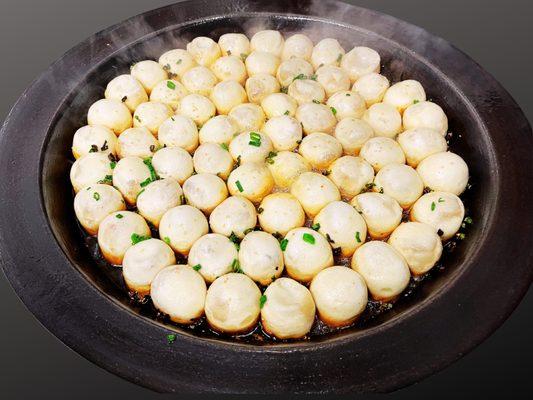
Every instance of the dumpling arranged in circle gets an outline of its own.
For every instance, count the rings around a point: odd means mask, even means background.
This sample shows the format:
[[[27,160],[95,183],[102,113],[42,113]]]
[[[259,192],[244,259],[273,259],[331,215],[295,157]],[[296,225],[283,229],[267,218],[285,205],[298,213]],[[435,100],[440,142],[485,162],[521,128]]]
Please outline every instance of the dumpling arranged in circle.
[[[456,141],[466,134],[447,117],[449,98],[432,88],[429,79],[403,70],[393,54],[381,55],[374,49],[360,44],[349,48],[346,39],[311,35],[249,26],[254,34],[209,32],[171,46],[153,60],[141,55],[128,72],[110,76],[100,99],[94,99],[72,133],[70,178],[75,214],[84,235],[97,236],[99,260],[119,267],[130,297],[150,303],[174,324],[201,326],[223,335],[250,335],[252,341],[304,339],[353,324],[364,314],[363,320],[391,307],[398,298],[431,271],[438,272],[443,252],[460,244],[473,220],[465,212],[462,195],[469,186],[468,154],[456,154]]]

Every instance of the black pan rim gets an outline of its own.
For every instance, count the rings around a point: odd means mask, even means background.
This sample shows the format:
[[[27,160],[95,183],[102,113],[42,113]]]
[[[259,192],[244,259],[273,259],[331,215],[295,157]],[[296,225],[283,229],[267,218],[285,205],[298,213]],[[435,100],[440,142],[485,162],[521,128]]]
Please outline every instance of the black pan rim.
[[[465,268],[453,278],[440,293],[435,293],[431,300],[417,305],[408,316],[404,314],[374,329],[366,335],[354,337],[348,336],[320,343],[286,344],[253,347],[230,342],[213,341],[185,335],[181,338],[184,346],[188,345],[203,348],[205,352],[213,350],[230,351],[236,350],[240,352],[270,354],[274,357],[289,352],[307,353],[341,347],[349,345],[356,340],[365,340],[374,333],[381,334],[395,325],[401,324],[405,319],[411,318],[417,313],[430,306],[435,307],[437,301],[446,303],[447,298],[441,298],[447,291],[452,289],[456,283],[471,272],[469,268]],[[130,371],[126,371],[110,364],[105,354],[96,355],[91,351],[91,347],[76,341],[59,331],[61,325],[54,326],[53,320],[59,316],[51,316],[42,309],[42,305],[36,306],[36,299],[31,297],[33,292],[28,288],[28,278],[15,266],[21,262],[21,256],[13,254],[12,249],[8,243],[14,240],[8,240],[11,231],[3,225],[0,229],[0,248],[4,270],[13,287],[28,307],[42,322],[49,329],[68,345],[92,361],[126,378],[155,389],[164,390],[161,385],[143,382]],[[378,390],[386,390],[412,382],[448,364],[478,344],[502,323],[516,306],[529,287],[532,276],[531,270],[526,268],[531,262],[533,255],[531,251],[524,250],[526,254],[522,263],[518,265],[524,279],[505,300],[504,307],[500,307],[499,312],[483,330],[476,333],[458,354],[450,355],[444,360],[440,360],[437,365],[420,369],[407,378],[402,377],[387,385],[377,385]],[[6,138],[17,132],[16,126],[22,116],[25,108],[32,105],[33,93],[39,89],[45,79],[46,72],[35,81],[30,88],[25,91],[5,121],[0,139],[1,147],[1,153],[0,165],[8,165],[12,160],[6,150],[9,146]],[[527,155],[525,150],[532,148],[532,137],[531,130],[525,118],[514,101],[505,91],[488,73],[481,71],[480,79],[489,82],[501,95],[509,109],[513,110],[516,118],[512,121],[508,121],[509,127],[520,128],[523,134],[518,138],[521,142],[523,148],[519,155],[519,160],[531,161],[531,156]],[[92,39],[102,38],[129,21],[135,21],[141,17],[138,16],[109,28],[93,36],[68,52],[49,68],[48,73],[66,59],[73,56]],[[507,183],[509,191],[521,189],[524,198],[531,194],[531,189],[528,184],[533,174],[527,170],[522,172],[522,176],[517,176]],[[365,13],[378,19],[391,20],[402,26],[423,32],[429,39],[443,41],[422,30],[388,16],[351,6],[342,5],[352,10]],[[19,188],[14,179],[25,171],[16,171],[13,177],[4,176],[0,177],[0,186],[6,194],[6,189]],[[17,221],[12,212],[21,210],[22,205],[3,204],[0,207],[0,216],[11,215],[10,221]],[[39,220],[46,223],[39,225],[39,229],[45,236],[51,233],[44,209],[41,203],[38,208],[40,212]],[[532,214],[521,215],[522,226],[515,227],[516,232],[526,231],[533,221]],[[151,329],[158,332],[159,338],[163,338],[170,328],[151,323]],[[36,146],[41,156],[38,164],[42,164],[42,152],[46,145],[46,141],[32,144],[34,151]],[[156,14],[174,7],[178,8],[187,3],[180,3],[143,14]],[[28,250],[30,258],[35,264],[47,260],[45,255],[41,260],[39,254],[33,254]],[[496,204],[502,204],[508,190],[498,193]],[[500,173],[500,169],[509,169],[504,164],[495,162],[497,166],[496,173]],[[495,235],[496,227],[492,222],[487,236]],[[479,69],[478,65],[461,53],[462,58]],[[87,291],[100,291],[85,281]],[[491,214],[490,218],[502,218],[501,211],[494,210],[498,215]],[[98,299],[97,303],[111,305],[107,299]],[[35,161],[35,155],[25,154],[26,159]],[[68,261],[62,253],[61,261],[67,265]],[[220,7],[221,2],[212,2],[209,6],[213,8],[213,3]],[[516,218],[519,210],[511,210]],[[32,179],[41,174],[32,172]],[[484,246],[479,246],[476,250],[478,254]],[[49,118],[47,128],[54,122]],[[171,351],[164,343],[163,350]],[[273,8],[280,7],[280,4],[272,4]],[[260,6],[255,2],[249,2],[253,6]],[[137,319],[142,319],[139,316],[129,313]],[[123,310],[118,304],[111,304],[112,308],[118,306]],[[69,95],[63,92],[63,100]],[[470,258],[474,259],[477,254],[472,254]],[[331,1],[332,6],[339,4]],[[511,216],[511,212],[507,211],[506,215]],[[79,273],[76,280],[82,277]],[[531,244],[531,240],[527,239],[527,243]],[[209,390],[204,387],[199,390]],[[266,8],[263,3],[261,9]],[[110,52],[107,57],[113,56]],[[403,43],[399,44],[407,48]]]

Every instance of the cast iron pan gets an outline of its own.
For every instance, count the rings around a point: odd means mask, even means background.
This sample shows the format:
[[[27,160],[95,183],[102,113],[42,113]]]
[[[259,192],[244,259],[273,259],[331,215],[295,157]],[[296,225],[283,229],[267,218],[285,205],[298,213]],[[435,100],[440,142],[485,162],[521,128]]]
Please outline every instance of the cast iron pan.
[[[81,355],[112,372],[138,384],[163,392],[336,392],[389,391],[413,383],[453,362],[482,341],[509,316],[531,284],[533,252],[531,200],[533,196],[533,134],[525,117],[510,95],[482,68],[450,44],[421,29],[391,17],[343,3],[275,0],[267,2],[214,0],[179,3],[137,16],[96,34],[66,53],[25,91],[5,121],[0,138],[0,249],[3,268],[13,287],[31,312],[56,336]],[[104,85],[138,59],[156,58],[169,48],[180,47],[195,36],[204,35],[217,39],[223,32],[249,32],[266,27],[288,32],[304,31],[315,40],[334,36],[348,49],[357,44],[373,47],[382,55],[384,73],[395,81],[408,78],[420,80],[430,96],[446,110],[454,137],[451,148],[463,156],[470,167],[472,187],[465,199],[474,222],[465,239],[445,260],[440,270],[390,310],[365,323],[339,332],[290,343],[235,340],[176,327],[146,316],[129,298],[110,271],[96,261],[75,221],[68,173],[71,163],[70,146],[74,130],[83,125],[89,105],[103,95]],[[177,340],[169,346],[165,335],[176,332]]]

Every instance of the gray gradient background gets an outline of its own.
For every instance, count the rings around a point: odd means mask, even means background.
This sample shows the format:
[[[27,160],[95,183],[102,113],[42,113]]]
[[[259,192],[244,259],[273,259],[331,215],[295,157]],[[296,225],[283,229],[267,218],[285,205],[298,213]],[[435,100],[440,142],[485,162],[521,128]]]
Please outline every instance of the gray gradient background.
[[[351,3],[387,13],[422,27],[450,41],[480,63],[502,83],[522,107],[529,119],[533,121],[532,73],[533,55],[533,3],[527,0],[490,1],[474,0],[352,0]],[[13,103],[38,74],[75,44],[94,33],[131,16],[173,2],[168,0],[0,0],[0,122],[4,119]],[[66,399],[113,398],[144,399],[156,397],[148,391],[112,375],[92,364],[70,350],[44,329],[25,308],[9,286],[4,276],[0,275],[0,390],[4,399],[21,399],[42,398]],[[532,378],[533,296],[530,292],[507,322],[483,344],[452,366],[418,384],[396,392],[392,397],[448,397],[460,395],[483,396],[487,394],[516,396],[527,393]],[[512,259],[520,255],[509,255],[509,268],[512,268]]]

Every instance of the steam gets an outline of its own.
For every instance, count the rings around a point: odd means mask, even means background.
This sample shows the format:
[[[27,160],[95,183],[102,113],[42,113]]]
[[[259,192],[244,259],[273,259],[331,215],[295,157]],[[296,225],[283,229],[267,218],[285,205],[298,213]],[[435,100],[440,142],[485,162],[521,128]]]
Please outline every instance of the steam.
[[[295,23],[288,23],[286,18],[278,18],[280,14],[258,11],[254,0],[227,1],[223,12],[214,10],[212,15],[206,15],[200,19],[186,18],[193,14],[180,6],[155,10],[133,18],[108,29],[105,35],[95,35],[88,44],[88,48],[80,56],[79,66],[76,71],[59,69],[48,81],[51,87],[61,87],[67,93],[76,91],[71,102],[75,111],[64,113],[63,118],[71,119],[71,125],[79,127],[86,123],[85,116],[90,104],[103,97],[106,84],[115,77],[128,72],[131,64],[147,59],[156,60],[166,51],[177,48],[186,48],[187,43],[197,36],[208,36],[217,41],[222,34],[230,32],[244,33],[249,37],[261,30],[270,29],[280,30],[286,38],[295,33],[305,33],[315,43],[324,38],[332,37],[338,40],[347,51],[356,45],[365,45],[369,39],[365,31],[339,28],[339,24],[330,21],[342,21],[353,9],[347,3],[312,0],[287,0],[286,5],[286,13]],[[210,9],[210,1],[196,2],[193,7],[200,7],[208,13]],[[307,23],[308,19],[324,19],[326,23]],[[159,30],[156,26],[166,25],[168,27]],[[305,13],[310,15],[303,18],[297,18]],[[185,23],[177,23],[185,18]],[[130,38],[140,38],[132,42]]]

